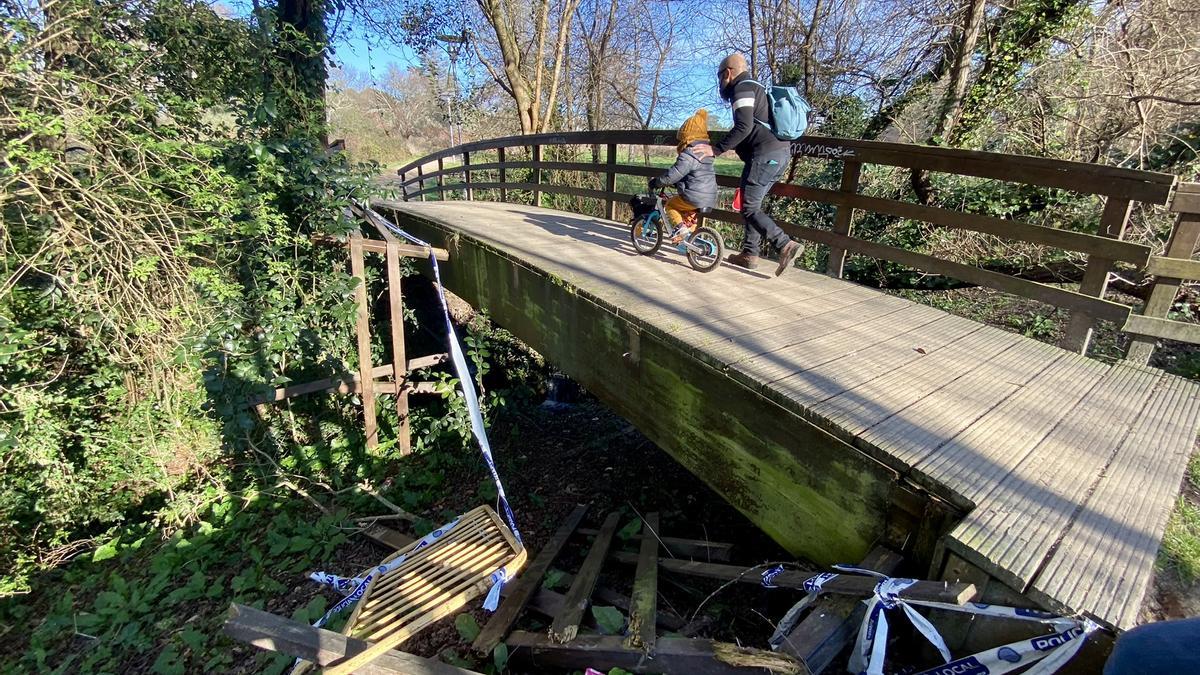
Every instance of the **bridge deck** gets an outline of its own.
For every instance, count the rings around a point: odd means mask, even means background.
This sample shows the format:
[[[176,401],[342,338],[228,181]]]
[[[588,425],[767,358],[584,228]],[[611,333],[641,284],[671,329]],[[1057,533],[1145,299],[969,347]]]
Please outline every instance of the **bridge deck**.
[[[634,254],[624,224],[562,212],[489,202],[385,203],[386,207],[437,222],[555,276],[634,321],[683,341],[696,357],[800,415],[968,513],[943,541],[947,547],[1008,584],[1053,608],[1088,612],[1117,627],[1132,626],[1151,577],[1153,562],[1200,424],[1200,385],[1154,370],[1124,365],[1110,366],[1030,339],[844,281],[795,269],[780,279],[727,266],[707,275],[696,274],[674,250],[648,259]]]

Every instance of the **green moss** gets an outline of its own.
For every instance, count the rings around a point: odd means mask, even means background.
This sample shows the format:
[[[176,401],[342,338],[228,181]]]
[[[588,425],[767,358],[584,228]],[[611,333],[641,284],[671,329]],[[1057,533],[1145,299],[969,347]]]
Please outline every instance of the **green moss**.
[[[788,550],[824,563],[861,559],[871,544],[881,538],[888,516],[894,474],[858,451],[697,358],[686,345],[588,298],[587,294],[558,277],[515,263],[507,254],[461,236],[454,264],[448,265],[443,278],[451,290],[478,307],[585,387],[705,482]],[[427,239],[440,240],[447,234],[431,223],[409,218],[405,228]]]

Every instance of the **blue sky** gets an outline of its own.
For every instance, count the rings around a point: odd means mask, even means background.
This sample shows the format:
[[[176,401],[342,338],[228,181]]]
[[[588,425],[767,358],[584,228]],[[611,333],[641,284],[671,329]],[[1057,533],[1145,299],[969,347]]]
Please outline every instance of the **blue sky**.
[[[338,26],[334,43],[335,53],[334,60],[340,64],[378,79],[383,77],[391,63],[406,67],[419,65],[419,59],[410,49],[403,45],[396,45],[389,42],[371,38],[358,26],[348,22]]]
[[[370,81],[382,80],[391,64],[407,67],[420,65],[417,56],[407,47],[382,40],[367,31],[348,12],[340,22],[332,21],[330,27],[334,32],[334,61],[342,67],[361,73]],[[704,107],[710,112],[710,126],[727,128],[731,123],[731,116],[727,105],[718,100],[713,79],[715,61],[708,53],[708,49],[700,48],[695,66],[686,69],[677,79],[662,84],[686,101],[679,113],[660,115],[654,126],[672,128],[682,122],[695,108]],[[247,16],[251,7],[249,0],[218,0],[214,5],[225,6],[233,16]]]

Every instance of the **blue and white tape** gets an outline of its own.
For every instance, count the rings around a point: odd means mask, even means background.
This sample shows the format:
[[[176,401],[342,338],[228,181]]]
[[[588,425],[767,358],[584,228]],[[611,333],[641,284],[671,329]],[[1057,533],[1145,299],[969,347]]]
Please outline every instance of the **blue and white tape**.
[[[775,578],[784,571],[784,565],[781,564],[764,571],[761,576],[761,583],[764,588],[776,588],[773,582]]]
[[[429,248],[435,283],[444,317],[451,359],[462,389],[463,395],[468,408],[472,431],[479,445],[486,464],[497,490],[500,507],[506,521],[518,542],[523,543],[492,455],[473,380],[468,370],[466,360],[456,335],[449,312],[441,279],[438,262],[430,244],[402,230],[378,214],[371,212],[394,233],[417,245]]]
[[[371,569],[364,577],[346,578],[322,572],[313,572],[309,577],[312,581],[332,587],[346,596],[331,608],[312,625],[318,628],[323,627],[330,618],[352,606],[360,600],[373,580],[399,567],[411,555],[430,545],[453,529],[460,519],[456,519],[432,531],[420,539],[409,552],[396,557]]]
[[[1048,675],[1057,671],[1078,653],[1087,636],[1100,628],[1093,621],[1053,615],[1033,610],[974,603],[960,605],[901,598],[900,592],[917,582],[911,579],[890,578],[877,572],[847,565],[834,565],[843,572],[873,576],[879,579],[871,598],[866,601],[867,609],[851,655],[848,671],[862,675],[882,675],[888,636],[887,610],[900,608],[918,631],[940,652],[945,664],[921,672],[917,675],[1001,675],[1034,665],[1024,672],[1029,675]],[[1022,640],[953,660],[943,639],[935,628],[914,606],[1041,623],[1055,629],[1053,634]],[[770,641],[772,649],[777,650],[784,644],[805,610],[814,603],[824,584],[840,575],[833,573],[821,573],[807,580],[804,585],[807,594],[784,615]]]
[[[501,590],[508,577],[506,570],[502,566],[490,575],[489,580],[491,585],[482,607],[489,612],[493,612],[497,609],[500,599]]]

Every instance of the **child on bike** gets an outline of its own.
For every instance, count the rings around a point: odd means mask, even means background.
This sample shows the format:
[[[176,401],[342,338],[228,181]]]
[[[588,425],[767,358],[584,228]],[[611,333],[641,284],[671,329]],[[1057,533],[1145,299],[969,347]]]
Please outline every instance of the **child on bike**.
[[[652,191],[662,187],[674,185],[679,192],[663,205],[674,232],[671,239],[672,244],[680,244],[696,228],[698,211],[706,211],[716,206],[717,197],[717,185],[711,152],[703,155],[693,152],[696,147],[710,144],[707,121],[707,109],[700,109],[683,123],[678,132],[678,158],[665,174],[651,179],[649,185]]]

